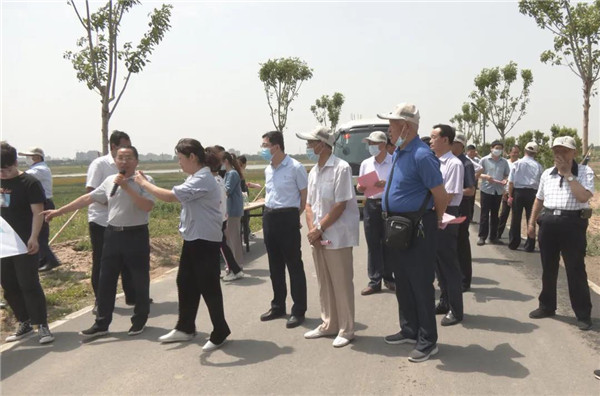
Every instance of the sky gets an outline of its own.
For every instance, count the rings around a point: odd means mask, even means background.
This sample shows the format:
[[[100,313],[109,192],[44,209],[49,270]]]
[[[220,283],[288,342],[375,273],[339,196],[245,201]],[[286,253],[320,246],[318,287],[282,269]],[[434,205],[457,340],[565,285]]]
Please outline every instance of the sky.
[[[508,136],[516,136],[534,128],[548,133],[553,123],[581,130],[583,121],[581,80],[567,68],[541,64],[539,54],[553,45],[552,33],[539,29],[532,18],[519,14],[517,2],[216,2],[174,1],[170,29],[151,57],[151,61],[141,73],[132,76],[127,89],[110,122],[110,129],[126,130],[140,153],[171,153],[179,138],[193,137],[206,146],[217,144],[251,154],[258,152],[262,134],[273,129],[263,86],[257,75],[261,64],[271,58],[300,57],[313,69],[313,78],[303,84],[293,104],[284,133],[287,153],[305,152],[305,145],[294,133],[312,130],[317,123],[309,108],[319,96],[340,92],[346,97],[339,123],[350,120],[353,114],[367,119],[392,110],[398,102],[413,102],[421,111],[420,135],[429,135],[433,124],[450,122],[474,88],[473,79],[484,68],[506,65],[511,60],[534,73],[527,113]],[[62,58],[65,51],[76,49],[75,42],[84,32],[67,1],[1,1],[1,136],[19,150],[39,145],[52,157],[74,158],[76,151],[101,150],[100,96],[78,80],[70,62]],[[147,27],[149,12],[163,3],[146,1],[124,16],[120,41],[138,42]],[[600,144],[600,108],[597,96],[590,111],[590,143]],[[485,132],[487,142],[498,136],[491,124]]]

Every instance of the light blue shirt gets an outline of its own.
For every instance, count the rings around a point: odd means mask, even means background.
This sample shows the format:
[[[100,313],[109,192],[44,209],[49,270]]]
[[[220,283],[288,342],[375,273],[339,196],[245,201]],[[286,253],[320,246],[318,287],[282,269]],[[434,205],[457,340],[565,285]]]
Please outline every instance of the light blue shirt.
[[[490,154],[482,159],[480,163],[483,169],[483,174],[490,175],[493,179],[501,181],[507,178],[510,172],[509,162],[500,156],[497,160],[494,160]],[[492,183],[486,180],[483,180],[480,188],[481,192],[493,195],[503,195],[505,188],[503,185],[496,183]]]
[[[243,197],[241,187],[241,179],[239,173],[235,170],[232,169],[226,173],[225,178],[225,187],[227,195],[227,212],[229,217],[241,217],[243,214]]]
[[[522,159],[518,160],[514,165],[511,170],[508,180],[514,184],[514,188],[528,188],[537,190],[538,188],[541,176],[544,170],[541,164],[532,157],[525,155]]]
[[[270,209],[293,208],[300,208],[301,200],[301,196],[300,191],[306,189],[308,185],[308,176],[305,167],[301,163],[287,155],[286,155],[283,161],[275,168],[270,164],[265,169],[265,183],[266,191],[265,206]]]
[[[222,239],[222,216],[221,207],[222,191],[208,167],[204,167],[194,174],[189,176],[183,184],[173,187],[172,191],[182,205],[180,220],[179,230],[184,240],[191,241],[200,239],[219,243]]]
[[[40,181],[44,190],[46,199],[49,199],[53,197],[52,186],[52,176],[51,171],[45,162],[41,161],[34,164],[25,172],[33,176]]]

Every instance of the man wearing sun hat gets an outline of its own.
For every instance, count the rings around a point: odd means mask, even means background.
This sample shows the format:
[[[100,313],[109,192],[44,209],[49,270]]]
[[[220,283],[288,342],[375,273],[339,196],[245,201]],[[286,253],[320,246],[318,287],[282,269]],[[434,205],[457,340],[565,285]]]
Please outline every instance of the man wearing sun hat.
[[[52,174],[50,169],[44,160],[45,156],[44,151],[38,147],[32,147],[26,152],[19,152],[19,156],[25,156],[26,164],[30,167],[26,172],[40,181],[44,190],[45,195],[44,210],[54,209],[55,205],[52,199],[53,195],[52,186]],[[60,263],[52,251],[48,244],[49,236],[49,224],[44,222],[38,237],[39,249],[39,261],[40,265],[39,270],[41,272],[48,271],[60,265]]]
[[[539,307],[529,314],[529,318],[536,319],[554,316],[557,308],[557,281],[560,257],[562,256],[566,270],[571,306],[577,318],[577,326],[582,330],[588,330],[592,327],[591,314],[591,301],[584,260],[586,252],[586,232],[591,211],[589,203],[594,191],[594,171],[586,165],[580,165],[575,162],[576,148],[575,140],[570,136],[562,136],[555,139],[552,146],[555,166],[544,171],[541,178],[528,228],[528,236],[534,239],[536,223],[540,226],[538,237],[543,271],[542,276],[542,290],[539,296]]]
[[[308,239],[310,243],[318,281],[322,323],[314,329],[305,333],[304,338],[313,339],[330,335],[336,336],[332,345],[337,348],[347,346],[354,337],[354,317],[355,311],[354,296],[352,247],[358,245],[359,237],[359,212],[352,179],[352,170],[348,163],[336,157],[332,152],[335,136],[329,127],[320,126],[307,133],[296,133],[297,137],[307,141],[307,153],[309,157],[318,157],[317,163],[311,170],[308,177],[308,187],[306,207],[306,221],[308,228]]]
[[[521,223],[523,210],[525,210],[528,223],[531,216],[531,212],[535,199],[541,176],[544,170],[541,164],[534,159],[538,151],[538,145],[534,142],[528,142],[525,147],[525,155],[520,160],[516,161],[509,175],[508,204],[512,206],[511,223],[509,233],[509,249],[516,250],[519,246],[521,242]],[[535,245],[535,238],[528,237],[524,247],[527,252],[533,252]]]
[[[437,340],[437,330],[435,318],[435,298],[434,285],[437,235],[448,201],[440,168],[440,162],[428,146],[418,136],[420,113],[414,104],[402,103],[389,113],[378,114],[379,118],[390,120],[389,133],[391,141],[396,147],[392,169],[382,198],[382,209],[385,216],[403,215],[407,216],[418,212],[424,201],[426,203],[424,215],[416,223],[417,233],[410,247],[405,250],[390,248],[386,250],[390,256],[396,284],[396,294],[399,310],[400,332],[384,337],[385,342],[389,344],[411,344],[416,345],[409,355],[410,362],[423,362],[438,353]],[[429,199],[429,191],[434,198]]]
[[[369,282],[366,288],[361,291],[361,295],[369,295],[381,291],[382,281],[388,289],[395,290],[395,284],[393,278],[391,267],[385,263],[383,236],[384,228],[381,205],[382,192],[370,193],[366,198],[363,214],[364,231],[368,249],[368,272]],[[381,131],[374,131],[367,138],[363,139],[371,156],[361,163],[359,171],[359,178],[374,171],[378,178],[373,187],[383,188],[389,175],[392,164],[392,156],[386,152],[387,135]],[[364,186],[358,183],[356,187],[359,192],[364,193],[369,186]]]

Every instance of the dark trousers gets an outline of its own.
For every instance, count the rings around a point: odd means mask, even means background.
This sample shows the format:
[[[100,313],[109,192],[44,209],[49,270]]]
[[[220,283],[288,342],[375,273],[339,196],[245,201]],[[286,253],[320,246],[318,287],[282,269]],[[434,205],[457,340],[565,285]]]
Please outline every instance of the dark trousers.
[[[235,274],[239,273],[241,270],[230,248],[227,244],[227,238],[226,240],[225,230],[227,226],[227,221],[224,221],[222,226],[223,236],[222,240],[220,244],[220,251],[224,259],[226,264],[230,271],[231,271]]]
[[[38,238],[39,250],[39,260],[40,266],[48,264],[58,265],[58,261],[48,244],[49,240],[49,223],[43,222]],[[44,210],[56,209],[52,199],[47,199],[44,204]]]
[[[111,322],[114,309],[116,292],[119,274],[125,266],[129,271],[136,296],[134,310],[134,314],[131,319],[132,324],[141,325],[146,323],[149,312],[149,286],[150,280],[149,271],[150,251],[148,226],[134,230],[116,231],[107,227],[104,236],[104,244],[102,254],[100,276],[97,295],[98,313],[96,320],[97,326],[102,329],[107,329]]]
[[[37,254],[33,255],[24,254],[17,256],[2,258],[0,265],[0,279],[1,285],[4,291],[4,298],[13,311],[17,320],[20,322],[31,320],[31,323],[36,325],[47,324],[46,299],[39,280],[38,267],[39,263]]]
[[[494,195],[485,193],[481,190],[480,195],[481,208],[479,230],[478,237],[485,239],[489,236],[490,241],[498,238],[497,232],[498,230],[498,214],[502,196],[500,195]]]
[[[104,242],[104,238],[106,227],[90,221],[89,226],[90,239],[92,247],[92,268],[91,281],[96,299],[98,299],[98,287],[100,278],[101,264]],[[135,289],[134,291],[132,276],[128,268],[127,269],[124,265],[121,272],[122,286],[127,304],[135,304]]]
[[[422,235],[416,236],[412,246],[406,250],[386,249],[386,253],[390,258],[393,268],[396,286],[396,295],[398,303],[400,327],[403,335],[417,340],[416,349],[422,351],[428,351],[436,345],[438,336],[435,318],[435,293],[433,284],[435,275],[435,259],[437,240],[437,221],[435,212],[429,211],[422,216]]]
[[[472,258],[469,234],[469,226],[473,216],[473,210],[474,196],[468,196],[463,198],[459,207],[459,216],[466,216],[466,220],[462,223],[458,224],[457,251],[458,260],[462,275],[462,285],[465,289],[471,287],[472,273]]]
[[[508,205],[507,196],[508,195],[503,195],[502,197],[501,204],[500,213],[498,221],[498,230],[497,234],[498,238],[502,238],[507,223],[508,217],[511,211],[511,206]]]
[[[201,297],[205,300],[213,327],[209,340],[215,344],[221,344],[231,332],[225,319],[223,298],[220,281],[219,249],[220,243],[198,239],[191,241],[184,241],[182,250],[177,278],[179,309],[179,316],[176,329],[188,334],[193,334],[196,330],[195,321]]]
[[[459,265],[457,253],[458,223],[457,224],[447,225],[445,229],[437,229],[438,234],[436,255],[436,274],[438,278],[438,283],[441,291],[440,304],[449,306],[457,319],[463,319],[462,281],[463,277]],[[453,207],[449,206],[445,212],[457,217],[459,211],[458,206]]]
[[[303,316],[307,308],[307,296],[306,281],[301,252],[301,244],[299,210],[293,208],[273,211],[266,209],[263,215],[263,232],[269,263],[270,277],[274,295],[271,305],[272,309],[281,312],[285,312],[287,291],[285,275],[286,265],[289,273],[291,294],[293,302],[291,313],[297,316]]]
[[[513,190],[513,204],[511,223],[509,233],[509,248],[514,250],[518,248],[521,242],[521,229],[522,213],[525,209],[527,224],[529,221],[537,190],[524,188],[516,189]],[[535,239],[527,237],[527,240],[525,244],[525,250],[532,251],[535,246]]]
[[[246,250],[248,253],[249,249],[249,238],[251,233],[250,230],[250,211],[245,210],[243,215],[241,218],[241,223],[242,241],[246,246]]]
[[[557,281],[560,255],[562,255],[566,271],[571,306],[578,319],[589,319],[591,315],[591,300],[584,260],[587,246],[586,235],[588,220],[577,217],[556,216],[548,214],[542,214],[538,219],[539,228],[538,237],[543,271],[542,280],[542,290],[539,296],[539,307],[548,311],[555,311],[557,307]]]
[[[392,271],[390,264],[386,262],[386,256],[384,253],[385,246],[384,241],[384,221],[382,217],[382,211],[381,200],[367,199],[363,212],[363,220],[365,236],[368,248],[368,268],[369,286],[374,288],[381,287],[381,283],[382,279],[389,282],[394,282]]]

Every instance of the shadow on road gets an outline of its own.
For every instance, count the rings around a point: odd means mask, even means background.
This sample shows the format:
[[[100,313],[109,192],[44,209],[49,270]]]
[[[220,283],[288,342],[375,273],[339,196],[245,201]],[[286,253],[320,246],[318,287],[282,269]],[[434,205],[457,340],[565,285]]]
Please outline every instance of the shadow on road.
[[[498,285],[499,283],[498,281],[487,278],[479,277],[472,277],[471,285]]]
[[[245,339],[240,340],[233,340],[228,342],[220,349],[211,353],[203,353],[200,357],[200,364],[205,366],[222,367],[229,367],[251,365],[270,360],[280,355],[291,354],[294,350],[291,346],[279,347],[275,342],[268,341]],[[211,361],[211,356],[218,353],[222,353],[234,359],[233,361],[216,363]]]
[[[455,345],[439,345],[440,353],[432,359],[437,359],[442,363],[437,366],[440,370],[461,373],[473,373],[478,372],[493,376],[516,378],[525,378],[531,373],[528,369],[520,363],[513,359],[526,357],[514,349],[507,343],[498,345],[494,350],[488,350],[478,345],[472,344],[466,347]]]
[[[512,263],[523,263],[523,261],[521,260],[511,260],[503,258],[501,259],[493,258],[489,257],[485,257],[483,258],[472,258],[472,262],[474,263],[485,264],[508,265]]]
[[[523,302],[532,300],[534,297],[514,290],[498,288],[499,287],[486,288],[482,288],[479,287],[475,288],[471,288],[471,292],[472,292],[475,298],[477,303],[484,303],[495,300],[499,300],[518,301]]]
[[[358,336],[352,341],[351,348],[352,350],[372,355],[380,355],[390,357],[407,357],[409,353],[414,347],[412,344],[396,345],[389,345],[385,343],[382,336]]]
[[[522,334],[530,333],[539,328],[540,327],[532,323],[522,322],[511,318],[480,315],[469,315],[465,314],[463,322],[461,323],[464,328],[468,329],[489,330],[487,331]]]
[[[556,320],[569,325],[576,327],[577,323],[575,316],[559,315],[558,314],[553,317],[545,319],[548,320]],[[592,328],[586,331],[581,331],[581,333],[585,333],[589,334],[596,333],[600,333],[600,319],[592,317]]]

